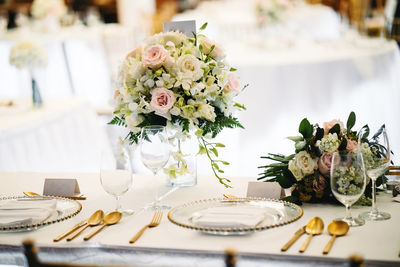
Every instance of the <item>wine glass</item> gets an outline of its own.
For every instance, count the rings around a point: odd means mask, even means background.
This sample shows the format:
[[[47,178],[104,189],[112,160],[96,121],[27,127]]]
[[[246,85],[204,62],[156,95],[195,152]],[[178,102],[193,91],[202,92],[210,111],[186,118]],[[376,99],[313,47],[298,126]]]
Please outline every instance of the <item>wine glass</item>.
[[[352,152],[337,152],[333,154],[330,172],[331,179],[330,180],[332,192],[336,199],[342,203],[346,208],[346,214],[344,218],[335,219],[347,222],[351,226],[361,226],[366,222],[362,219],[358,218],[353,218],[350,211],[350,207],[361,197],[365,190],[366,184],[366,178],[363,157],[359,150],[356,153]]]
[[[125,194],[132,186],[132,171],[128,148],[124,147],[123,143],[120,143],[118,146],[113,148],[111,153],[102,152],[101,160],[100,177],[100,181],[103,188],[107,193],[115,197],[116,201],[116,206],[115,210],[120,212],[126,215],[131,215],[134,211],[130,209],[122,209],[121,207],[120,200],[121,196]]]
[[[391,218],[391,215],[388,213],[379,211],[376,206],[376,180],[387,172],[389,168],[391,160],[390,159],[390,150],[388,136],[385,126],[384,124],[374,136],[371,141],[373,152],[366,156],[365,164],[366,166],[367,176],[371,179],[372,185],[372,207],[369,212],[365,212],[360,214],[360,218],[367,220],[379,221],[380,220],[386,220]]]
[[[157,172],[165,166],[169,159],[170,155],[170,149],[167,135],[166,130],[164,126],[144,126],[141,132],[140,149],[141,159],[144,165],[153,173],[154,177],[154,182],[156,185],[156,178]],[[164,206],[159,206],[159,201],[160,199],[158,195],[159,193],[157,189],[156,192],[155,201],[152,205],[153,209],[167,209],[170,207]],[[157,188],[157,185],[154,187]]]

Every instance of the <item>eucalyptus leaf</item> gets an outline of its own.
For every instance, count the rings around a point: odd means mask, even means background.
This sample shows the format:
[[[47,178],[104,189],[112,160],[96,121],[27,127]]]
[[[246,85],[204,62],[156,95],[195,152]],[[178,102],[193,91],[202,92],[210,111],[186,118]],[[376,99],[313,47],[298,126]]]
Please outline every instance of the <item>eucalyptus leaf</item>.
[[[299,126],[299,131],[303,136],[306,139],[311,137],[313,132],[313,127],[310,123],[305,117],[301,122]]]
[[[339,124],[335,124],[329,131],[329,133],[334,134],[335,132],[338,136],[340,133],[340,126]]]
[[[356,116],[354,112],[352,111],[349,115],[346,125],[348,133],[349,131],[350,133],[351,128],[355,125],[356,120]]]

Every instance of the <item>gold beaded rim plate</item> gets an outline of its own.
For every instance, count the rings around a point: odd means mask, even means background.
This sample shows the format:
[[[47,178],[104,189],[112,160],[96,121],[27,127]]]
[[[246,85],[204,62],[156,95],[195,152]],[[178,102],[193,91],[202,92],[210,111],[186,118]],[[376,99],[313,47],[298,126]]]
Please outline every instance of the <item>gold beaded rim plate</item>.
[[[56,208],[57,214],[51,216],[43,221],[39,223],[33,224],[24,224],[9,226],[0,226],[0,233],[18,232],[35,230],[44,226],[52,224],[66,220],[78,214],[82,209],[81,203],[75,200],[65,198],[61,197],[49,196],[40,196],[36,197],[26,196],[14,196],[10,197],[0,197],[0,203],[5,201],[16,200],[48,200],[55,199],[57,200],[57,204]]]
[[[190,229],[199,231],[210,234],[221,235],[242,235],[260,231],[267,229],[284,225],[291,223],[299,219],[303,214],[303,209],[299,206],[290,202],[275,199],[259,198],[234,198],[230,199],[224,198],[214,198],[210,199],[207,199],[190,202],[175,207],[170,210],[168,214],[168,219],[173,223],[179,226]],[[227,227],[220,227],[216,228],[199,226],[190,221],[192,214],[188,214],[182,218],[178,218],[183,215],[177,215],[177,213],[189,210],[198,208],[201,210],[217,206],[230,205],[249,205],[253,204],[282,204],[294,213],[286,218],[275,223],[267,224],[262,223],[252,227],[235,228]]]

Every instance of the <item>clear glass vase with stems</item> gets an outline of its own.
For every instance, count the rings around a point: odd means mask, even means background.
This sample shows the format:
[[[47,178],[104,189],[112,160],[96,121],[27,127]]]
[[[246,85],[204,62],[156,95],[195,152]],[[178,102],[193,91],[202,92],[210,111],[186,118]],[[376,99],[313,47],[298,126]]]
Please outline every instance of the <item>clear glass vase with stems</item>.
[[[171,192],[169,189],[166,193],[161,193],[159,189],[160,185],[157,178],[157,173],[165,166],[169,159],[170,155],[170,145],[169,145],[167,132],[164,126],[153,125],[155,126],[147,126],[143,127],[141,131],[140,142],[140,154],[142,163],[153,173],[153,177],[154,187],[156,190],[155,198],[154,202],[149,205],[145,207],[145,209],[150,208],[155,210],[160,209],[169,209],[169,206],[163,206],[159,205],[160,200]]]
[[[361,197],[365,190],[366,184],[366,176],[363,157],[359,149],[356,153],[350,152],[338,152],[333,154],[330,171],[330,183],[332,192],[336,199],[346,207],[346,217],[335,219],[344,221],[350,225],[348,226],[359,226],[364,225],[365,221],[357,217],[353,218],[350,211],[350,207]]]
[[[36,76],[35,72],[37,71],[31,69],[29,72],[30,74],[31,80],[32,98],[33,107],[39,108],[40,107],[43,105],[42,97],[41,96],[40,91],[36,77]]]
[[[122,141],[116,146],[112,148],[112,152],[110,155],[109,151],[102,151],[101,158],[100,177],[100,181],[103,188],[107,193],[115,197],[116,201],[116,206],[115,210],[120,212],[124,215],[131,215],[134,211],[130,209],[122,209],[120,202],[121,196],[128,192],[131,187],[133,182],[132,176],[132,172],[131,163],[129,152],[127,148]]]
[[[378,221],[383,220],[387,220],[391,218],[390,214],[386,212],[379,211],[376,204],[376,180],[387,172],[389,168],[391,161],[390,157],[391,155],[388,136],[385,125],[383,125],[375,135],[372,139],[374,143],[374,147],[376,150],[373,156],[366,160],[366,165],[367,175],[370,179],[372,184],[372,207],[370,211],[362,213],[359,215],[361,219],[367,220]]]
[[[170,134],[171,154],[170,160],[164,169],[168,176],[167,184],[171,187],[188,187],[193,186],[197,184],[197,153],[198,145],[197,140],[192,139],[190,133],[186,136],[179,134]]]

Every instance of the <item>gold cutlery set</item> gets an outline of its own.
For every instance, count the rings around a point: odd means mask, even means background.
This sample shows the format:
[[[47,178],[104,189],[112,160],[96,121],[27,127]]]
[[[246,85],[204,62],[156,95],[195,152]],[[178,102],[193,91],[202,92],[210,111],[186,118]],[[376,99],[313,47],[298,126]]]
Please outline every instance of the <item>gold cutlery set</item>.
[[[299,251],[301,253],[305,252],[313,236],[322,234],[324,229],[324,223],[322,219],[318,217],[313,217],[307,224],[296,231],[294,235],[281,249],[281,251],[287,251],[305,232],[309,235],[300,248]],[[332,221],[328,226],[328,232],[332,236],[330,240],[325,247],[322,253],[325,255],[328,254],[337,236],[341,236],[346,234],[349,230],[349,226],[346,222],[340,221]]]
[[[122,213],[115,211],[108,214],[104,216],[104,212],[101,210],[97,210],[86,220],[84,220],[75,225],[73,228],[52,240],[55,242],[61,241],[63,239],[68,236],[67,241],[71,241],[81,234],[84,231],[88,228],[97,227],[95,226],[102,225],[95,230],[84,237],[83,240],[86,241],[90,240],[93,236],[97,234],[101,231],[106,227],[116,224],[120,221],[122,217]],[[162,219],[163,214],[162,211],[156,211],[150,223],[144,226],[128,243],[133,243],[137,241],[146,229],[158,226]],[[71,236],[70,235],[79,229],[79,228],[83,228]]]

